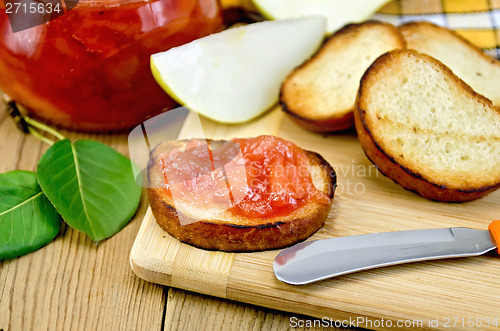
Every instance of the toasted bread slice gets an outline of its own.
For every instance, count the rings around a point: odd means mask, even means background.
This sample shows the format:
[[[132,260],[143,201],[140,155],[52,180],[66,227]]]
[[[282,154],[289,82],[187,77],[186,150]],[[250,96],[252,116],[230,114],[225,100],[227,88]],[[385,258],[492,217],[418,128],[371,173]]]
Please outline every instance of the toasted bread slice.
[[[500,82],[500,61],[489,56],[484,53],[477,47],[457,33],[444,27],[441,27],[428,22],[410,22],[399,27],[407,43],[407,47],[429,55],[437,59],[451,69],[455,74],[469,85],[477,92],[492,100],[494,104],[500,105],[500,89],[495,82]]]
[[[397,28],[390,24],[376,21],[367,21],[363,23],[347,25],[330,37],[313,57],[295,70],[288,76],[282,85],[280,96],[280,101],[283,110],[289,114],[293,120],[306,129],[318,132],[330,132],[348,129],[354,125],[353,112],[360,79],[364,72],[374,60],[382,54],[394,49],[404,48],[404,41]]]
[[[377,59],[364,75],[361,82],[355,115],[356,128],[360,142],[367,156],[378,168],[384,174],[407,189],[415,191],[424,197],[433,200],[453,202],[469,201],[482,197],[500,187],[500,110],[488,99],[477,93],[444,65],[433,57],[410,50],[397,50],[384,55]]]
[[[148,168],[148,175],[151,185],[148,191],[151,208],[156,220],[160,227],[181,241],[204,249],[228,251],[256,251],[284,247],[305,239],[318,230],[324,223],[331,208],[336,180],[335,171],[319,154],[308,151],[302,151],[307,159],[307,170],[315,188],[324,195],[325,200],[312,200],[302,205],[297,209],[290,209],[289,212],[263,217],[251,217],[247,215],[235,213],[230,209],[226,208],[221,209],[209,203],[204,206],[186,201],[175,200],[165,192],[165,179],[161,159],[173,146],[169,143],[161,143],[152,151]],[[216,154],[218,149],[227,148],[226,141],[208,141],[212,155]],[[181,151],[188,141],[183,140],[174,142]],[[237,189],[231,186],[233,199]],[[225,168],[226,176],[230,176],[226,163]],[[269,169],[260,169],[265,172]]]

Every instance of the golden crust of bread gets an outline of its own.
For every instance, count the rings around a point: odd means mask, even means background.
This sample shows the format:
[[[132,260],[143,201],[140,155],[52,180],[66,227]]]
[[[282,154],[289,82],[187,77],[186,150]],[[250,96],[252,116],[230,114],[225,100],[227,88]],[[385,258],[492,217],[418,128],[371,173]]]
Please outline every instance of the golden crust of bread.
[[[379,55],[393,49],[406,47],[404,39],[396,27],[389,23],[370,20],[357,24],[349,24],[344,27],[325,40],[322,46],[315,55],[293,71],[283,83],[280,92],[280,103],[283,111],[287,113],[293,121],[307,130],[324,133],[339,131],[351,128],[354,124],[353,112],[355,105],[356,94],[361,76],[366,69]],[[375,41],[371,39],[374,35],[380,38]]]
[[[395,159],[386,153],[384,146],[375,141],[370,128],[371,124],[367,123],[366,114],[366,110],[370,102],[363,97],[364,89],[369,87],[373,80],[379,79],[377,70],[384,68],[391,59],[400,56],[400,54],[407,54],[414,55],[422,61],[428,61],[432,62],[451,80],[462,89],[464,93],[484,104],[492,109],[492,111],[500,112],[488,99],[474,91],[471,87],[454,75],[450,69],[438,61],[431,57],[413,50],[395,50],[384,55],[377,59],[367,71],[362,79],[357,101],[357,109],[354,113],[355,125],[360,143],[367,157],[377,166],[381,173],[385,175],[408,190],[413,191],[428,199],[437,201],[448,202],[462,202],[471,201],[483,197],[499,188],[500,188],[500,182],[489,186],[481,186],[458,188],[453,188],[446,185],[437,184],[425,178],[424,174],[415,173],[406,166],[397,162]]]
[[[331,203],[333,199],[336,181],[336,174],[331,165],[317,153],[306,151],[311,166],[320,166],[324,181],[321,189],[330,199],[330,205],[318,202],[311,202],[287,215],[278,217],[259,219],[252,219],[245,223],[243,216],[238,216],[238,221],[220,219],[212,220],[193,219],[175,208],[169,198],[165,197],[161,188],[148,188],[148,195],[152,211],[159,226],[171,235],[183,242],[203,249],[229,251],[258,251],[285,247],[305,239],[317,231],[324,223],[331,208]],[[182,226],[179,220],[180,215],[184,221]]]
[[[398,163],[384,152],[374,141],[370,133],[363,124],[359,110],[354,115],[358,138],[363,149],[366,155],[377,167],[380,172],[408,190],[415,192],[425,198],[436,201],[447,202],[463,202],[470,201],[481,198],[498,189],[498,185],[493,187],[481,188],[473,190],[466,190],[450,189],[446,187],[431,183],[423,178],[418,174],[414,173]]]
[[[307,130],[320,133],[327,133],[340,131],[345,130],[351,128],[354,124],[354,118],[352,110],[350,110],[346,113],[341,116],[333,116],[329,118],[316,120],[314,119],[309,119],[296,114],[289,110],[287,104],[281,103],[282,110],[289,115],[289,118],[300,126]]]

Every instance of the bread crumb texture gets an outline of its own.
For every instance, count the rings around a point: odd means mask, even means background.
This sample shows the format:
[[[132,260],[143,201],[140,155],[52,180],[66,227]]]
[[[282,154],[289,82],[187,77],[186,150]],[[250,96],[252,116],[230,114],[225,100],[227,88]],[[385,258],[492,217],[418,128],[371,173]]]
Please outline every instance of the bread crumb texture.
[[[365,99],[363,103],[365,125],[378,145],[391,158],[409,170],[438,185],[444,185],[450,188],[473,187],[490,187],[500,183],[500,112],[489,100],[476,93],[439,62],[427,56],[410,51],[401,51],[385,57],[367,76],[364,82],[363,94],[359,99]]]
[[[382,54],[391,50],[404,47],[403,38],[395,27],[387,23],[368,21],[363,23],[348,25],[329,38],[314,57],[293,72],[284,83],[282,90],[282,102],[286,104],[287,109],[294,114],[307,119],[322,120],[334,117],[340,117],[354,109],[360,80],[363,74],[373,61]]]

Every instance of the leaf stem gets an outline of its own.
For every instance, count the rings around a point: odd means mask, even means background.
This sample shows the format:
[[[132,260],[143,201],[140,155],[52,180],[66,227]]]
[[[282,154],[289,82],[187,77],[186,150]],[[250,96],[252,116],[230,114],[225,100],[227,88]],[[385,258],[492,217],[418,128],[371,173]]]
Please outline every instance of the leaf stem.
[[[47,143],[49,145],[53,145],[54,143],[55,142],[46,137],[40,134],[37,130],[33,129],[33,127],[32,126],[28,126],[29,133],[35,137],[43,142]]]
[[[24,120],[25,120],[27,124],[48,133],[61,140],[65,139],[65,137],[57,131],[54,129],[29,117],[27,116],[22,116]]]
[[[18,126],[23,132],[32,134],[36,138],[50,145],[56,142],[42,135],[43,132],[47,133],[57,138],[57,140],[62,140],[66,138],[63,135],[54,129],[49,126],[39,122],[20,112],[20,108],[25,110],[23,106],[17,103],[8,96],[9,95],[3,94],[3,100],[6,104],[7,110]],[[38,130],[42,131],[41,134]]]

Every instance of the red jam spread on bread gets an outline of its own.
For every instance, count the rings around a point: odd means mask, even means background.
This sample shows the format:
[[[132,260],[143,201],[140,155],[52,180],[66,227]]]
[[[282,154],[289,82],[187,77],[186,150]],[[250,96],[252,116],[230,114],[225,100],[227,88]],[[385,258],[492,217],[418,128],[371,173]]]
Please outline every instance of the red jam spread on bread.
[[[308,161],[306,153],[296,145],[283,139],[272,136],[258,136],[260,137],[232,140],[240,146],[245,162],[248,186],[245,198],[231,209],[233,213],[251,217],[264,217],[275,216],[289,213],[313,200],[321,201],[327,204],[331,202],[326,195],[314,186],[308,167]]]
[[[261,218],[279,216],[290,213],[312,201],[327,204],[331,203],[329,197],[315,187],[309,171],[307,153],[294,144],[278,137],[270,136],[260,136],[253,138],[236,139],[218,144],[212,142],[208,144],[203,140],[192,140],[186,146],[184,151],[172,151],[161,158],[164,176],[172,195],[173,189],[178,193],[172,198],[180,197],[198,206],[226,205],[225,210],[229,210],[233,215],[254,218]]]
[[[231,146],[228,144],[220,154],[215,156],[205,140],[190,140],[183,151],[177,150],[172,150],[160,159],[167,188],[166,193],[175,200],[185,202],[200,207],[207,207],[211,205],[220,205],[226,209],[230,207],[230,196],[225,174],[221,166],[221,162],[216,162],[220,157],[225,155],[229,157],[236,154],[229,150]]]

